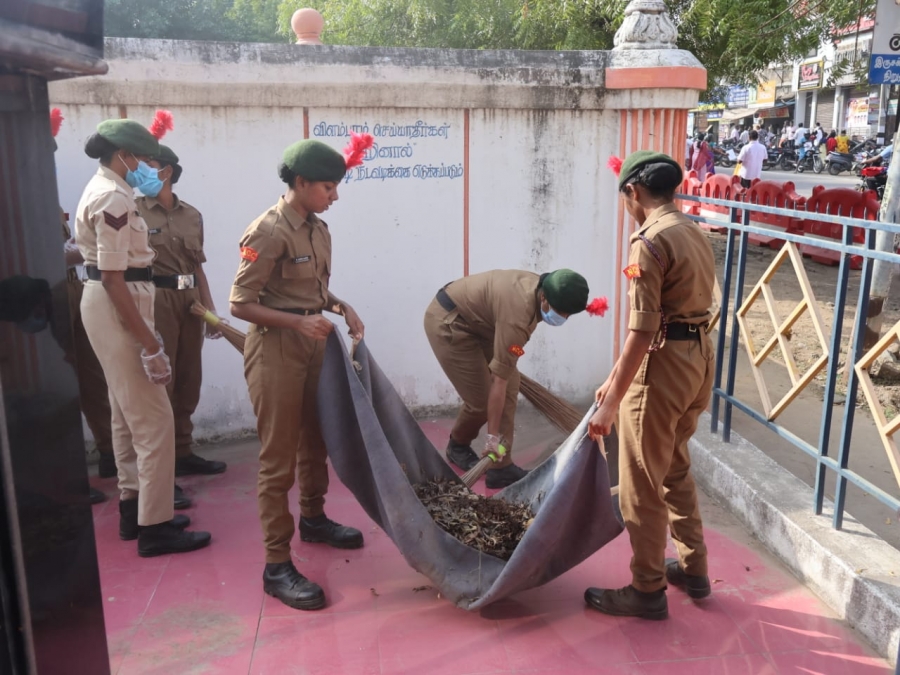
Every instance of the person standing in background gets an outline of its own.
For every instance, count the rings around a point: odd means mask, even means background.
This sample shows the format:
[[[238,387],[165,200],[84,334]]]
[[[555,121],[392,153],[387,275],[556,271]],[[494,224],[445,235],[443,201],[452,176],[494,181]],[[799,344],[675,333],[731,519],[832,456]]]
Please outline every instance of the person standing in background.
[[[157,170],[158,183],[136,201],[138,209],[148,226],[150,242],[157,255],[153,263],[153,283],[156,288],[155,307],[155,322],[172,366],[173,376],[167,388],[174,415],[176,459],[175,476],[221,474],[228,468],[225,462],[208,460],[193,453],[193,424],[191,418],[199,402],[202,382],[202,351],[204,336],[211,339],[221,338],[221,333],[190,311],[192,303],[198,301],[215,313],[215,307],[203,266],[206,259],[203,249],[204,238],[203,219],[199,211],[179,198],[172,190],[183,172],[178,157],[169,147],[161,144],[159,151],[148,163]]]

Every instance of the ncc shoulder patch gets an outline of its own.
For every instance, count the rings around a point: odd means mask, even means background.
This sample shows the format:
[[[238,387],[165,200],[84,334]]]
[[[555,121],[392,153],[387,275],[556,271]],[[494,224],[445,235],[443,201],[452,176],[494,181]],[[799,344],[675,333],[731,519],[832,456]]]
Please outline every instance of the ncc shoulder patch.
[[[633,279],[641,276],[642,270],[639,264],[635,263],[628,266],[623,270],[624,275],[629,279]]]
[[[508,349],[509,353],[517,357],[523,356],[525,352],[521,346],[517,345],[511,345]]]
[[[251,262],[254,262],[258,259],[259,255],[257,251],[251,247],[241,247],[240,251],[240,255],[241,259]]]
[[[127,212],[117,217],[110,213],[104,210],[103,212],[104,222],[115,230],[118,231],[128,224],[128,214]]]

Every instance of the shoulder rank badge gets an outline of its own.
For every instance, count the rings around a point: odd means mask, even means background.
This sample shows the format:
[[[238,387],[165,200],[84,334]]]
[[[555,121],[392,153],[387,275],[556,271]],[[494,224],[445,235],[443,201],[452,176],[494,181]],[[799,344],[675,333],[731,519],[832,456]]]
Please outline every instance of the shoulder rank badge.
[[[259,255],[257,251],[251,247],[241,247],[240,252],[240,258],[249,262],[253,262],[257,261]]]
[[[623,270],[624,275],[630,280],[636,278],[641,277],[642,270],[639,264],[635,263],[628,266]]]
[[[517,357],[523,356],[525,352],[521,346],[517,345],[511,345],[508,349],[509,353]]]

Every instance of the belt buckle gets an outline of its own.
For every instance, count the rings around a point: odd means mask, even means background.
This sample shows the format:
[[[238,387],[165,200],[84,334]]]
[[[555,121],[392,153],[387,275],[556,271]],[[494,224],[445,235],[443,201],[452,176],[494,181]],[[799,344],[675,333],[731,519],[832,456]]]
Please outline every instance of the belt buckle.
[[[698,326],[694,324],[689,324],[688,327],[688,332],[691,333],[697,333],[698,331]]]
[[[177,290],[183,290],[192,289],[195,287],[194,280],[194,275],[176,275],[177,281]]]

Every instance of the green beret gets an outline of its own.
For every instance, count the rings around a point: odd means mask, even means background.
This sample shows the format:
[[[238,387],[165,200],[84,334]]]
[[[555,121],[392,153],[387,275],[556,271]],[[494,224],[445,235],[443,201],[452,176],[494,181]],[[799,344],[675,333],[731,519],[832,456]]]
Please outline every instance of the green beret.
[[[291,172],[310,181],[325,181],[338,182],[342,180],[347,170],[344,156],[332,147],[322,142],[314,140],[303,140],[289,146],[283,153],[283,162]]]
[[[159,144],[157,139],[152,135],[148,129],[136,121],[128,119],[110,119],[100,123],[97,128],[97,133],[119,149],[125,150],[135,155],[146,156],[153,156],[159,153]]]
[[[626,184],[638,182],[645,184],[647,175],[641,175],[642,171],[649,168],[651,172],[660,165],[669,165],[678,170],[678,175],[683,176],[681,166],[671,157],[663,153],[646,150],[640,150],[631,154],[622,164],[618,184],[620,191]],[[677,182],[681,183],[681,177]]]
[[[544,276],[541,286],[545,297],[553,309],[567,315],[576,314],[585,310],[588,303],[589,287],[584,277],[570,269],[561,269]]]
[[[172,149],[165,145],[159,143],[159,151],[151,158],[159,162],[167,164],[174,165],[179,163],[179,159]]]

